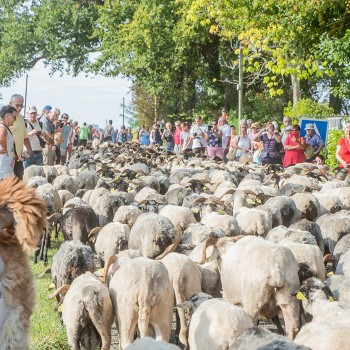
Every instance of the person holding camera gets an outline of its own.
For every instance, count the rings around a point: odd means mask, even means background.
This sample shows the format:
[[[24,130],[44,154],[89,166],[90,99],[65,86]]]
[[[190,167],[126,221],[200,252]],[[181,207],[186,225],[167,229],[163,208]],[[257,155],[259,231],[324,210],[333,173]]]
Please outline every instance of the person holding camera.
[[[283,162],[283,166],[286,167],[300,163],[306,162],[306,158],[304,152],[306,147],[306,143],[305,138],[300,136],[300,126],[296,124],[292,126],[291,131],[286,139],[284,143],[285,154]]]
[[[211,158],[218,157],[223,160],[222,136],[223,135],[222,130],[218,130],[218,123],[214,120],[211,125],[212,126],[208,126],[208,130],[205,136],[205,140],[207,141],[207,152],[209,157]]]
[[[195,123],[191,128],[190,133],[190,137],[192,140],[192,151],[196,154],[200,153],[204,155],[207,144],[207,143],[205,139],[205,133],[206,135],[208,129],[207,125],[203,123],[203,121],[201,117],[196,117],[195,119]]]
[[[175,144],[174,139],[174,135],[172,129],[172,125],[170,122],[166,122],[166,127],[163,132],[161,138],[166,141],[165,149],[173,152]]]
[[[59,132],[62,133],[63,141],[60,146],[61,153],[60,154],[60,160],[59,160],[61,165],[65,165],[67,157],[67,151],[69,143],[69,137],[71,133],[72,129],[69,122],[69,115],[66,113],[62,113],[60,121],[58,127],[55,132]]]
[[[44,128],[42,123],[37,120],[37,108],[34,106],[28,108],[29,109],[27,113],[28,119],[25,123],[28,135],[28,137],[31,147],[32,151],[32,155],[26,158],[24,162],[24,168],[28,167],[31,165],[43,165],[43,149],[46,145],[45,138],[48,132]],[[26,147],[25,150],[26,153]]]
[[[261,129],[259,133],[255,137],[254,141],[263,141],[263,148],[261,156],[262,165],[269,164],[282,164],[282,159],[280,151],[281,136],[277,130],[275,130],[273,123],[269,122],[265,128]]]

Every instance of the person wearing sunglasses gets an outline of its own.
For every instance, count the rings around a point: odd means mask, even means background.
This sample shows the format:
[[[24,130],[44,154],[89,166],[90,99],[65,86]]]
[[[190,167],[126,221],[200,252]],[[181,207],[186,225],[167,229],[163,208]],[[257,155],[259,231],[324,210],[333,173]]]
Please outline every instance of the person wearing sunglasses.
[[[0,179],[11,176],[14,176],[14,165],[15,161],[14,150],[14,138],[9,128],[12,126],[16,119],[17,112],[15,108],[11,106],[7,105],[2,107],[0,111]]]
[[[23,96],[16,94],[10,98],[9,105],[15,108],[17,113],[16,120],[10,128],[14,139],[15,145],[15,157],[14,172],[15,176],[22,180],[24,172],[24,164],[23,166],[24,155],[23,150],[25,145],[28,156],[32,156],[33,154],[30,142],[28,138],[28,135],[23,116],[20,113],[23,108],[24,100]]]
[[[223,159],[222,137],[222,130],[218,130],[218,124],[216,120],[214,120],[211,125],[208,129],[205,135],[205,139],[207,143],[207,153],[210,158],[219,157],[217,158]]]
[[[293,125],[291,130],[284,143],[285,154],[283,162],[283,166],[286,167],[300,163],[306,162],[306,160],[304,152],[306,145],[305,139],[300,136],[300,126],[296,124],[297,125]]]

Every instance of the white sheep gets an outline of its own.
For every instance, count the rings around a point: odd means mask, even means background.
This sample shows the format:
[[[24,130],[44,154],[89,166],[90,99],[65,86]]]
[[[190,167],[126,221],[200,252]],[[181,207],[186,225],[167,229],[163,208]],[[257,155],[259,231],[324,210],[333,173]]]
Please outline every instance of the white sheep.
[[[86,272],[85,274],[81,275],[74,280],[68,290],[65,296],[62,311],[62,320],[66,327],[68,342],[73,350],[78,349],[84,350],[96,349],[97,346],[100,346],[101,350],[109,350],[111,342],[111,327],[113,323],[113,308],[108,289],[95,275],[90,272]]]
[[[189,301],[177,306],[188,310],[191,315],[189,330],[188,342],[191,350],[214,349],[212,350],[227,349],[235,342],[236,338],[248,328],[253,326],[251,318],[244,310],[221,299],[213,299],[211,296],[204,293],[200,293],[193,296]]]
[[[172,321],[172,313],[174,302],[174,294],[167,270],[162,262],[141,257],[134,259],[120,267],[113,276],[110,282],[110,294],[115,314],[115,322],[119,332],[121,349],[124,349],[133,342],[135,329],[138,324],[141,338],[151,335],[154,335],[157,340],[169,341]]]
[[[189,258],[184,255],[176,253],[170,253],[161,259],[161,261],[165,266],[167,268],[170,280],[173,286],[176,304],[180,304],[190,299],[193,295],[201,292],[201,273],[197,265]],[[187,328],[184,310],[177,308],[180,321],[180,329],[178,335],[182,344],[187,345]]]
[[[125,350],[179,350],[181,349],[177,346],[173,344],[166,343],[162,341],[157,341],[151,338],[147,337],[137,340],[133,343],[131,345],[127,346]]]
[[[221,257],[221,275],[224,299],[236,305],[242,305],[243,309],[251,316],[255,326],[260,318],[272,318],[278,315],[279,309],[282,311],[287,335],[290,339],[294,339],[294,334],[298,331],[299,323],[299,303],[291,295],[292,292],[299,288],[298,269],[298,264],[292,253],[289,249],[263,239],[259,237],[253,237],[249,236],[241,239],[234,244],[231,243]]]

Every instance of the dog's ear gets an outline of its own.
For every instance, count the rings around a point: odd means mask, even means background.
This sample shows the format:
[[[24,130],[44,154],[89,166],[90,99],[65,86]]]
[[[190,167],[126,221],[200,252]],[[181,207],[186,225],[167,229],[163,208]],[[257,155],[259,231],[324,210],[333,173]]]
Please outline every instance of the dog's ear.
[[[0,237],[0,242],[7,237],[7,243],[9,243],[10,236],[15,237],[25,251],[30,251],[35,248],[43,232],[47,225],[46,215],[47,213],[47,205],[45,201],[37,196],[34,188],[26,188],[25,183],[15,178],[7,178],[0,181],[0,209],[4,214],[7,210],[9,213],[5,218],[0,216],[0,227],[3,231]],[[10,224],[11,215],[15,220]]]

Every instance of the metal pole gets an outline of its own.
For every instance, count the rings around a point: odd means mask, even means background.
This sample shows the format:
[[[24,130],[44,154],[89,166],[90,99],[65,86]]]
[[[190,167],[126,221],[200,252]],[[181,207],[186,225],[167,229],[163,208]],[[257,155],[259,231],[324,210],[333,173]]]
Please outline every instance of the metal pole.
[[[239,125],[242,117],[243,105],[243,55],[242,48],[240,45],[239,52],[239,78],[238,93],[239,97],[238,102],[238,115]]]
[[[26,117],[26,113],[27,99],[28,83],[28,74],[26,74],[26,79],[25,92],[24,107],[24,117]]]
[[[125,125],[124,121],[124,117],[125,103],[125,97],[123,97],[122,111],[122,115],[123,123],[122,125]]]

